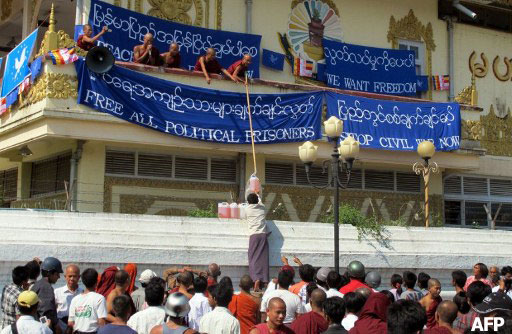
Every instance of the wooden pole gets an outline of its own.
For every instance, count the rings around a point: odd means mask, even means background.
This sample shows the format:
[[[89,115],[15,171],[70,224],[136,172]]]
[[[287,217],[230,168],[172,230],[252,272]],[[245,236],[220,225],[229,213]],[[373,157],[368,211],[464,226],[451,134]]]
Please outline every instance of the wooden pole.
[[[247,103],[248,108],[249,126],[250,124],[251,140],[252,150],[254,169],[254,174],[258,173],[257,172],[257,168],[255,151],[254,136],[252,122],[252,121],[249,92],[248,83],[248,77],[246,72],[245,75],[245,84]]]

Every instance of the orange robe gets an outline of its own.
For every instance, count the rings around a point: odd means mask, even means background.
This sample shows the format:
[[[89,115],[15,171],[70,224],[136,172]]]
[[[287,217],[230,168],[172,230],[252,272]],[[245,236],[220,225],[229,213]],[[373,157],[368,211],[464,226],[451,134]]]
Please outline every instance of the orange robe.
[[[259,305],[255,302],[253,298],[243,293],[238,294],[240,295],[234,295],[228,307],[232,314],[239,320],[240,324],[240,334],[248,334],[251,328],[253,328],[257,323],[257,316],[259,312]]]

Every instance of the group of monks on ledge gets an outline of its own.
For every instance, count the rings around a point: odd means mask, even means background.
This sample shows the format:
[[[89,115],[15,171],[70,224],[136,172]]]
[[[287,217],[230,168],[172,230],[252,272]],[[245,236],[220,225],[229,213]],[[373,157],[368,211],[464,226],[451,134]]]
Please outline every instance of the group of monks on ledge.
[[[162,53],[153,45],[153,34],[147,33],[144,37],[143,44],[135,46],[133,52],[133,62],[141,64],[156,66],[161,66],[169,68],[181,69],[181,59],[179,47],[177,43],[171,43],[168,52]],[[251,63],[252,59],[250,55],[246,54],[239,60],[230,65],[227,70],[222,67],[216,58],[216,51],[212,48],[208,48],[205,54],[200,56],[197,60],[193,71],[202,72],[208,84],[211,82],[210,74],[224,74],[235,82],[244,82],[245,73]],[[96,36],[92,36],[92,27],[87,23],[83,28],[83,34],[78,37],[77,45],[84,50],[88,51],[95,46],[95,41],[108,31],[108,27],[104,27]]]

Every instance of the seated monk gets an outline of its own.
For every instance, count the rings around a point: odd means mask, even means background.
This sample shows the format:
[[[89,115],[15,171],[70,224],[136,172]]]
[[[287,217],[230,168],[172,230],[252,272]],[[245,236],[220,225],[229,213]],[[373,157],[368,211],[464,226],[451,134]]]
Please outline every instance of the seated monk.
[[[169,51],[161,54],[161,60],[163,64],[164,67],[171,68],[180,68],[181,62],[181,58],[178,44],[176,43],[171,43],[169,49]]]
[[[155,66],[160,66],[160,53],[158,49],[153,45],[153,34],[147,33],[144,37],[144,41],[142,45],[138,45],[134,47],[134,62],[136,63]]]
[[[252,59],[252,58],[249,54],[245,54],[242,59],[235,62],[231,65],[228,67],[227,71],[234,77],[237,82],[244,82],[245,78],[245,74],[251,63]]]
[[[107,26],[103,27],[101,31],[96,35],[92,38],[92,29],[91,25],[87,24],[86,23],[83,27],[83,34],[78,37],[77,42],[77,46],[86,51],[88,51],[94,47],[95,45],[95,41],[109,30]]]
[[[211,80],[209,74],[219,74],[223,73],[230,78],[235,82],[237,82],[235,78],[225,69],[219,63],[216,58],[216,51],[212,48],[208,48],[206,54],[199,57],[194,67],[194,71],[199,71],[203,73],[208,84],[210,84]]]

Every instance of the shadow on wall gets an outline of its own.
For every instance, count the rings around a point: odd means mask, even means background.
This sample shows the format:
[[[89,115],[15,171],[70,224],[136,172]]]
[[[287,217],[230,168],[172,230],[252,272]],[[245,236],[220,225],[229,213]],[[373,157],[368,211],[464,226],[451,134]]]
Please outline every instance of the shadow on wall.
[[[269,252],[269,266],[271,267],[276,266],[281,267],[281,255],[282,249],[284,242],[284,238],[281,232],[278,227],[273,220],[267,220],[266,222],[269,235],[268,234]]]

